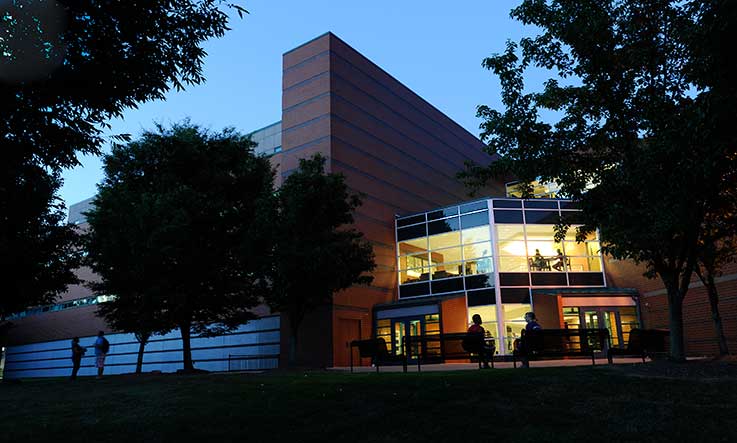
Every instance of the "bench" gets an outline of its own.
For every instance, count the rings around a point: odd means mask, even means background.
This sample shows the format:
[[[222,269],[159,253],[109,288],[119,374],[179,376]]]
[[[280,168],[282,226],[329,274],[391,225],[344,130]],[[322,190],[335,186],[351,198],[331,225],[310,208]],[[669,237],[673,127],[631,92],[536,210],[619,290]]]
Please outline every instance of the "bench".
[[[607,357],[609,364],[613,364],[613,357],[618,356],[623,357],[627,356],[640,357],[644,363],[646,358],[667,354],[669,335],[669,330],[643,329],[635,328],[630,331],[628,342],[626,348],[622,349],[618,348],[612,348],[608,350]]]
[[[381,364],[401,362],[404,367],[404,372],[406,372],[406,358],[402,355],[391,355],[383,338],[371,338],[373,339],[357,340],[350,342],[350,370],[352,374],[354,369],[353,352],[353,348],[358,348],[359,356],[360,359],[367,358],[371,359],[376,368],[376,372],[379,372],[379,368]]]
[[[604,352],[608,349],[609,333],[608,329],[545,329],[528,332],[523,329],[520,341],[520,349],[515,349],[513,353],[513,366],[517,368],[517,360],[522,357],[526,357],[528,361],[545,357],[572,357],[581,356],[590,357],[595,366],[595,353]],[[524,349],[525,355],[520,352]]]
[[[416,336],[405,336],[404,341],[405,351],[405,371],[411,357],[416,359],[418,371],[419,372],[423,363],[440,363],[450,360],[478,360],[479,369],[482,368],[481,352],[486,352],[490,354],[489,363],[493,369],[494,365],[493,356],[495,352],[495,344],[492,338],[485,338],[479,334],[451,333]]]

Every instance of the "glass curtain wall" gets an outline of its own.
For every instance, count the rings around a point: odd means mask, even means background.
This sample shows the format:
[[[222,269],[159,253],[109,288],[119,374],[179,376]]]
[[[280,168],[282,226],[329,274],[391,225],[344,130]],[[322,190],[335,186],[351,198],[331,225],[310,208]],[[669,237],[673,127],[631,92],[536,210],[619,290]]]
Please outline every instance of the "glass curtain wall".
[[[488,210],[486,201],[455,206],[397,220],[398,259],[400,298],[446,293],[486,288],[493,286],[493,262]]]
[[[566,237],[572,239],[559,242],[554,242],[554,225],[497,224],[496,228],[499,245],[499,272],[602,272],[600,249],[600,244],[595,233],[590,235],[583,243],[577,243],[574,239],[576,226],[570,228]]]

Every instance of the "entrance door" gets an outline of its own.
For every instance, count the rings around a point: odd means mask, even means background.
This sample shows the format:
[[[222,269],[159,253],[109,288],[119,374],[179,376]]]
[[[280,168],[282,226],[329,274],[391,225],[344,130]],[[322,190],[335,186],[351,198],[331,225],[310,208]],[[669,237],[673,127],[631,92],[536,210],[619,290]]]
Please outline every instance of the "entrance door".
[[[424,317],[415,317],[413,318],[392,319],[393,343],[393,351],[395,355],[402,355],[404,352],[403,346],[405,337],[409,336],[414,337],[423,335]],[[408,356],[410,360],[415,360],[419,353],[419,348],[414,344],[411,349],[408,350]]]
[[[335,330],[335,337],[336,343],[346,345],[336,346],[334,352],[334,366],[348,366],[350,363],[350,353],[353,352],[354,362],[358,364],[364,363],[368,360],[362,362],[358,355],[358,350],[350,347],[350,343],[355,340],[359,340],[362,338],[361,329],[361,320],[355,319],[338,318]]]
[[[598,329],[600,328],[609,330],[610,346],[615,347],[619,347],[621,340],[621,333],[618,326],[618,312],[614,310],[602,309],[596,309],[594,310],[586,310],[582,313],[586,329],[587,328]]]

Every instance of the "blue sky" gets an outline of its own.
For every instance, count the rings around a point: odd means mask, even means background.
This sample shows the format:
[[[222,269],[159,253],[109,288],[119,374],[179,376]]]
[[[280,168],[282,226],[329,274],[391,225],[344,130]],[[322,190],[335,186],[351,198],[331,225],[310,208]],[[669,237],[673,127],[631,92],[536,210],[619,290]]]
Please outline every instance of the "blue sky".
[[[368,2],[329,0],[233,0],[252,12],[241,20],[235,14],[231,24],[232,30],[223,37],[206,43],[205,75],[208,82],[179,93],[171,91],[165,101],[149,102],[126,112],[124,118],[112,121],[112,133],[129,133],[135,137],[145,128],[151,128],[154,121],[169,123],[189,117],[195,122],[214,129],[232,126],[243,132],[249,132],[281,119],[281,74],[283,53],[330,30],[475,135],[479,133],[479,120],[475,116],[476,106],[482,103],[501,109],[498,80],[480,65],[484,57],[503,50],[507,39],[517,40],[532,30],[509,18],[509,12],[521,0],[465,0],[454,2],[431,0],[376,0]],[[102,174],[100,157],[81,157],[82,166],[65,172],[61,196],[69,205],[94,195]]]

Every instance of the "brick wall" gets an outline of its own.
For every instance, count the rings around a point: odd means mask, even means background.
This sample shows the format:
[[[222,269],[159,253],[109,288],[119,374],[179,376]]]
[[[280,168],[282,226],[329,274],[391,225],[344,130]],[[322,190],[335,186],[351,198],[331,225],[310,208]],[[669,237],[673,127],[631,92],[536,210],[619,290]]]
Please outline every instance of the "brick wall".
[[[607,259],[606,266],[609,286],[624,287],[633,287],[639,290],[641,296],[640,303],[643,325],[647,328],[668,328],[667,299],[664,286],[659,278],[647,279],[643,277],[644,267],[635,265],[630,262]],[[707,291],[695,275],[684,301],[684,335],[687,355],[715,355],[718,350]],[[723,269],[724,273],[718,280],[717,286],[720,298],[719,308],[729,349],[733,353],[737,352],[737,264],[730,264]]]

